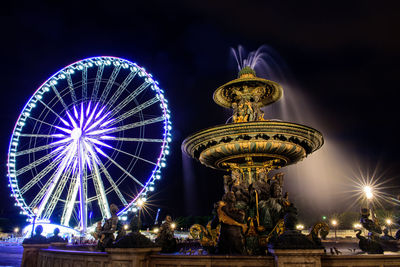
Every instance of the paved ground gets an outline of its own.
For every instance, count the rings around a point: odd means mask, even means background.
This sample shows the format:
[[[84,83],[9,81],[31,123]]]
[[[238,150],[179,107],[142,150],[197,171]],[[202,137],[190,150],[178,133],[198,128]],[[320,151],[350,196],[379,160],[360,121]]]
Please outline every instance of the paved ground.
[[[20,245],[6,245],[2,242],[0,245],[0,266],[11,266],[16,267],[21,265],[23,249],[24,248]]]

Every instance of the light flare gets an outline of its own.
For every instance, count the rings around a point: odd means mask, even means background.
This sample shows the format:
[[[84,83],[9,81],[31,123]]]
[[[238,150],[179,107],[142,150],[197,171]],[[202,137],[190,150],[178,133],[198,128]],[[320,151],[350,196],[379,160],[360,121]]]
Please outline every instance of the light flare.
[[[98,147],[101,146],[112,148],[111,146],[98,139],[104,140],[104,138],[111,140],[114,137],[103,135],[115,128],[105,128],[105,126],[112,120],[106,120],[110,113],[102,114],[106,107],[103,107],[98,111],[98,102],[94,107],[90,101],[85,108],[84,103],[73,107],[73,112],[75,116],[76,120],[71,116],[70,112],[66,112],[69,121],[60,118],[61,122],[67,127],[54,126],[63,133],[55,133],[51,136],[58,138],[63,138],[51,144],[56,146],[54,151],[61,151],[57,158],[64,157],[71,157],[67,164],[62,168],[67,169],[72,165],[73,171],[75,173],[79,160],[91,170],[92,169],[91,158],[98,159],[95,157],[96,151],[104,156],[106,154]],[[77,151],[82,151],[82,153],[77,153]],[[90,110],[92,106],[94,110]]]

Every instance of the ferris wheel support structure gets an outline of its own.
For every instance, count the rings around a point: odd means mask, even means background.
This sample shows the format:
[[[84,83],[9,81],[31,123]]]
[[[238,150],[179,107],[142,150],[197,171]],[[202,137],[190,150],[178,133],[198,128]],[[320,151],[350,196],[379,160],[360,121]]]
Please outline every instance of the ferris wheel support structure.
[[[30,219],[37,218],[41,221],[57,220],[61,225],[78,227],[82,232],[86,232],[89,223],[100,218],[107,218],[111,216],[109,204],[114,202],[120,209],[118,215],[124,217],[129,212],[135,212],[138,207],[138,202],[146,199],[148,194],[155,190],[155,182],[161,178],[161,169],[165,167],[171,140],[171,116],[164,93],[151,74],[137,64],[121,58],[104,56],[84,59],[67,66],[53,75],[40,86],[26,104],[17,120],[10,140],[7,167],[11,195],[21,209],[21,214],[27,215]]]

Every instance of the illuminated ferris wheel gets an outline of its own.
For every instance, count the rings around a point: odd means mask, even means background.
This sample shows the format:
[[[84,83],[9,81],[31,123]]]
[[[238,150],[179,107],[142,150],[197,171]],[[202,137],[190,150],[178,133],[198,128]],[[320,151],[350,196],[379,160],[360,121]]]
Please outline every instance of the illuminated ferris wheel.
[[[155,181],[161,178],[161,169],[166,166],[165,160],[169,150],[171,124],[167,101],[162,90],[152,76],[135,63],[117,57],[93,57],[76,62],[58,71],[39,87],[26,104],[17,120],[10,140],[8,158],[8,171],[9,185],[17,205],[22,209],[21,213],[31,218],[35,217],[68,226],[79,226],[84,232],[88,224],[93,223],[96,219],[110,217],[109,205],[113,203],[120,207],[119,216],[135,209],[137,201],[142,200],[151,192],[155,190]]]

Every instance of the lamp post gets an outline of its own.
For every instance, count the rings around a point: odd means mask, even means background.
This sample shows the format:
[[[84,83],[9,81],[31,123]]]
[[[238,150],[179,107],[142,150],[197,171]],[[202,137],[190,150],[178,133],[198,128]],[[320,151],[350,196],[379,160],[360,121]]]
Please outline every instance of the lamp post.
[[[369,211],[371,215],[371,219],[375,222],[376,222],[376,218],[374,214],[372,205],[370,209],[370,201],[371,203],[374,196],[373,189],[373,187],[369,185],[367,185],[363,187],[363,191],[365,195],[366,199],[367,206],[367,210]]]
[[[140,199],[137,201],[138,211],[138,230],[140,233],[141,223],[141,210],[145,203],[143,200],[144,199]]]
[[[367,202],[367,209],[369,209],[369,203],[371,199],[372,201],[373,196],[373,192],[372,187],[367,185],[368,186],[364,186],[363,189],[363,193],[364,191],[365,195]]]
[[[19,230],[19,228],[17,227],[14,228],[15,237],[17,237]]]
[[[36,206],[33,211],[34,215],[33,218],[32,229],[31,234],[31,238],[33,237],[34,233],[35,222],[37,217],[38,209]]]
[[[388,225],[389,231],[389,235],[391,236],[392,235],[391,231],[391,227],[392,221],[389,217],[387,220],[386,218],[386,224]]]
[[[335,238],[335,242],[337,239],[337,226],[338,224],[337,219],[336,221],[335,219],[331,221],[331,223],[334,228]]]
[[[300,231],[300,232],[304,229],[304,225],[300,224],[298,224],[297,226],[296,224],[296,229]]]

